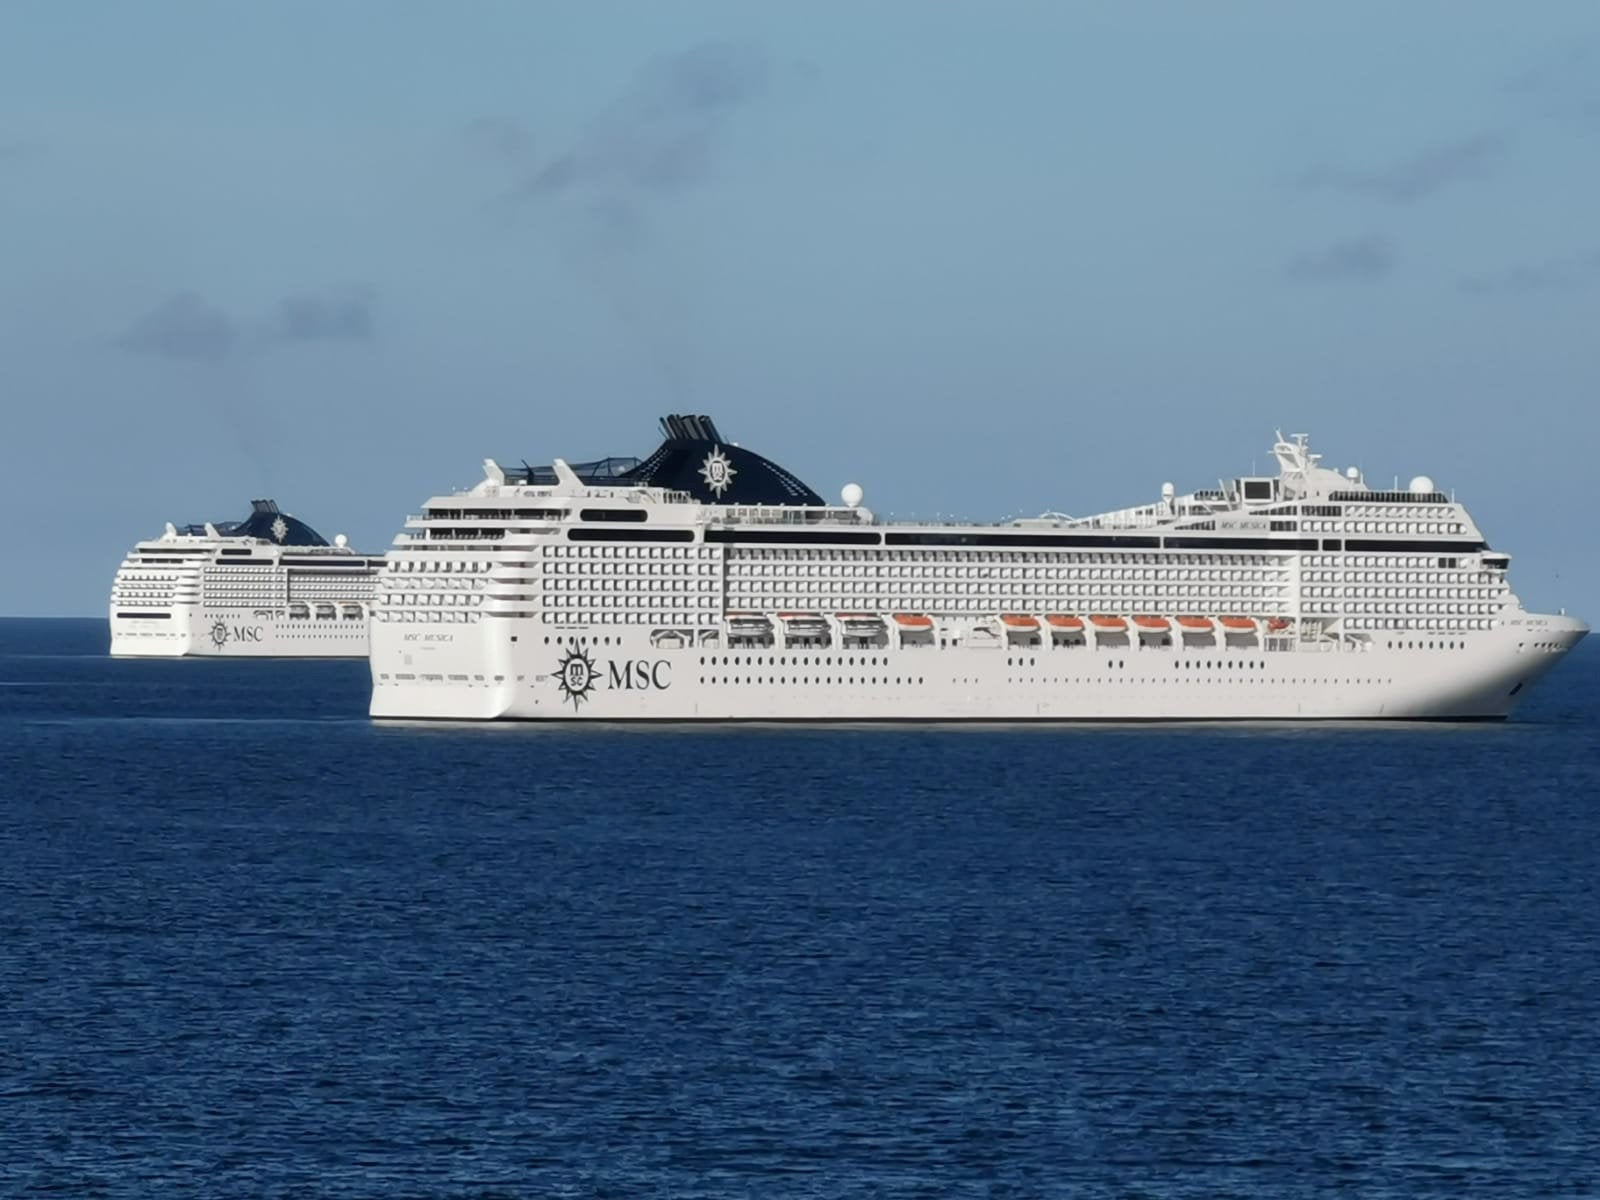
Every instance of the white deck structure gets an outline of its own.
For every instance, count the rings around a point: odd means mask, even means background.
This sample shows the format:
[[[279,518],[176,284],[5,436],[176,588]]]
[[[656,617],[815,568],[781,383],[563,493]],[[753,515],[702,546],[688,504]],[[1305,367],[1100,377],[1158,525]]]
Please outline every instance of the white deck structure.
[[[1182,496],[1167,484],[1156,502],[1078,520],[1057,514],[998,525],[888,523],[874,518],[854,484],[831,506],[779,465],[724,440],[707,418],[667,417],[665,443],[648,459],[508,470],[486,460],[484,480],[467,492],[433,497],[394,541],[373,610],[371,714],[381,718],[663,720],[938,720],[1503,719],[1531,686],[1588,632],[1577,619],[1525,612],[1508,584],[1509,556],[1492,550],[1465,509],[1421,476],[1403,491],[1383,491],[1319,465],[1304,436],[1276,440],[1276,475],[1238,478]]]
[[[120,657],[363,657],[367,654],[370,607],[384,556],[360,554],[348,548],[341,534],[332,545],[272,501],[258,499],[246,521],[178,528],[169,522],[160,538],[137,543],[116,573],[110,602],[111,654]]]

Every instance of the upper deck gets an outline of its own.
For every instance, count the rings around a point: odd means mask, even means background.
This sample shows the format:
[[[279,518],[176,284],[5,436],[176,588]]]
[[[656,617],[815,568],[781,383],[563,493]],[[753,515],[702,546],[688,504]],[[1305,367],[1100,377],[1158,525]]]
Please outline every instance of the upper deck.
[[[180,527],[168,521],[160,537],[137,542],[131,558],[199,559],[210,558],[226,559],[256,557],[275,557],[286,552],[309,560],[325,556],[366,557],[348,547],[344,534],[337,535],[331,543],[306,523],[279,508],[272,499],[253,500],[251,514],[239,521],[190,523]]]
[[[1371,489],[1354,469],[1344,474],[1322,467],[1303,434],[1273,446],[1280,470],[1276,476],[1240,476],[1182,495],[1166,483],[1156,501],[1082,517],[1056,513],[998,523],[885,521],[861,505],[861,489],[847,484],[841,505],[829,505],[791,472],[753,452],[723,441],[708,418],[665,417],[663,445],[647,458],[610,458],[576,466],[556,458],[549,467],[506,468],[486,459],[484,479],[470,490],[431,499],[424,513],[409,517],[396,547],[554,537],[566,525],[569,541],[666,541],[653,530],[671,527],[693,531],[688,540],[745,544],[1090,549],[1475,554],[1488,549],[1481,534],[1462,506],[1421,476],[1403,491]]]

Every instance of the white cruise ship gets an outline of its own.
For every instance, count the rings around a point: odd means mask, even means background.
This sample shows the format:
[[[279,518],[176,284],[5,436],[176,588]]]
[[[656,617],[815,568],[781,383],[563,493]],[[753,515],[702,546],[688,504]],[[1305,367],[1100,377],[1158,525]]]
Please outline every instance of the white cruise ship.
[[[1303,436],[1276,441],[1277,474],[1226,479],[1218,487],[1181,495],[1168,483],[1154,502],[1080,519],[1053,513],[1003,524],[897,523],[876,519],[853,484],[832,506],[780,465],[726,440],[707,417],[673,416],[663,420],[665,441],[650,457],[511,469],[486,459],[483,480],[469,491],[433,497],[393,543],[373,610],[371,713],[377,718],[659,720],[949,720],[1502,719],[1588,630],[1577,619],[1525,612],[1508,584],[1508,555],[1492,550],[1465,509],[1423,476],[1403,490],[1373,490],[1355,472],[1322,468]]]
[[[169,522],[160,538],[136,544],[115,575],[110,603],[111,655],[122,657],[362,657],[367,654],[370,607],[384,556],[353,552],[340,534],[331,545],[312,529],[268,500],[255,500],[245,521],[177,527]]]

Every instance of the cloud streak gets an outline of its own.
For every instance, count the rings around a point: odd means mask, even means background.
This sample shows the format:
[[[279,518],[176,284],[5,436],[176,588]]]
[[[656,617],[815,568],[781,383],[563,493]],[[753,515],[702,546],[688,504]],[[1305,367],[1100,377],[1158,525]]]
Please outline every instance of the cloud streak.
[[[653,221],[670,202],[712,182],[725,160],[728,139],[740,121],[790,79],[809,79],[809,66],[771,57],[763,47],[745,41],[707,40],[650,60],[585,122],[565,136],[533,135],[517,120],[492,116],[466,127],[466,145],[503,172],[500,194],[488,207],[495,221],[510,227],[537,217],[558,226],[562,253],[570,257],[576,278],[610,309],[621,332],[673,404],[690,404],[694,339],[686,327],[682,281],[672,281],[670,256],[649,260]]]
[[[1460,281],[1460,290],[1474,295],[1491,296],[1572,291],[1600,285],[1600,248],[1535,262],[1519,264],[1497,271],[1467,277]]]
[[[1324,248],[1295,256],[1284,268],[1285,277],[1296,283],[1317,283],[1376,282],[1391,274],[1398,258],[1389,240],[1377,235],[1366,235],[1336,242]]]
[[[723,139],[735,114],[760,100],[772,87],[775,63],[761,47],[747,42],[710,40],[652,60],[574,136],[541,149],[525,124],[510,117],[482,117],[463,130],[467,146],[512,172],[509,200],[517,208],[568,200],[582,207],[603,229],[624,226],[636,233],[640,223],[638,212],[652,195],[688,190],[714,176]]]
[[[318,342],[363,342],[372,340],[374,332],[373,298],[365,288],[338,288],[319,293],[307,293],[290,296],[280,302],[269,327],[268,337],[276,343]]]
[[[370,342],[376,334],[371,291],[357,286],[294,294],[281,299],[264,321],[252,323],[253,332],[246,336],[247,326],[231,314],[194,292],[177,292],[134,319],[113,344],[128,352],[183,362],[215,364],[231,359],[253,348],[277,348],[316,342]]]
[[[48,149],[43,142],[28,140],[10,140],[0,139],[0,168],[22,170],[46,156]]]
[[[229,315],[191,291],[175,294],[134,320],[116,342],[121,348],[136,353],[191,362],[220,362],[232,354],[239,340],[237,325]]]
[[[1298,181],[1302,189],[1340,192],[1396,204],[1410,204],[1457,185],[1488,180],[1503,168],[1513,144],[1507,134],[1485,133],[1469,138],[1433,146],[1379,168],[1363,169],[1326,165],[1307,171]]]
[[[650,62],[579,138],[541,164],[521,185],[520,194],[533,200],[588,189],[610,192],[673,190],[699,183],[711,174],[716,142],[730,116],[762,95],[771,79],[771,61],[761,48],[741,42],[708,41]]]
[[[1505,92],[1535,116],[1583,124],[1588,124],[1600,119],[1600,40],[1592,39],[1586,42],[1566,46],[1558,52],[1546,56],[1507,82]]]
[[[464,131],[464,137],[468,147],[487,156],[522,168],[533,160],[535,144],[532,134],[522,122],[509,117],[483,117],[468,123]]]

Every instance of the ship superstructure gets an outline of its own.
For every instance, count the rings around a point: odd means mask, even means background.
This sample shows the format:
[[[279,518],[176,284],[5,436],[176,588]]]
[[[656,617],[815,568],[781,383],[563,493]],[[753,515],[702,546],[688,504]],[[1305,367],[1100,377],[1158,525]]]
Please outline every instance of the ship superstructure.
[[[486,459],[484,480],[466,492],[433,497],[393,543],[373,610],[372,715],[401,718],[876,720],[1502,718],[1588,629],[1579,620],[1525,612],[1509,587],[1507,555],[1493,550],[1464,508],[1423,476],[1388,491],[1322,466],[1303,435],[1275,441],[1276,475],[1235,477],[1187,495],[1166,484],[1155,502],[1081,519],[1055,513],[1001,524],[881,522],[851,484],[833,506],[786,469],[725,439],[707,417],[666,417],[661,445],[650,457],[510,469]]]
[[[243,521],[177,526],[169,522],[160,538],[138,543],[122,562],[113,584],[110,608],[111,654],[121,657],[359,657],[367,655],[370,606],[384,557],[351,551],[341,534],[330,544],[316,531],[269,500],[256,500]]]

